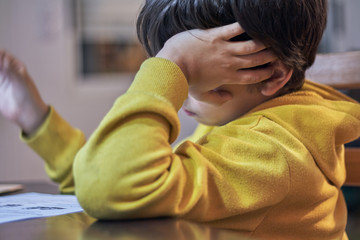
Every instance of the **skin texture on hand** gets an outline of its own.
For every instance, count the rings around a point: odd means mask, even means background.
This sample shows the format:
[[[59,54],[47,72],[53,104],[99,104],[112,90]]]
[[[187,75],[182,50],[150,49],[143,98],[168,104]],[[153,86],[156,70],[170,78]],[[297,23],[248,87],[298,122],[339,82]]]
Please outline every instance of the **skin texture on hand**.
[[[0,49],[0,114],[20,127],[24,133],[29,135],[37,129],[45,119],[48,112],[48,107],[42,99],[33,81],[26,70],[25,65],[10,54]]]
[[[167,59],[174,62],[180,67],[187,79],[189,84],[189,90],[194,97],[200,100],[211,101],[213,96],[221,96],[218,94],[209,94],[223,85],[230,84],[254,84],[270,78],[273,74],[273,70],[270,63],[267,68],[249,69],[258,66],[273,62],[277,59],[273,52],[258,41],[254,40],[239,42],[229,41],[234,37],[239,35],[245,32],[237,22],[226,26],[205,30],[192,30],[180,33],[170,38],[156,56]],[[225,98],[231,96],[222,96]]]

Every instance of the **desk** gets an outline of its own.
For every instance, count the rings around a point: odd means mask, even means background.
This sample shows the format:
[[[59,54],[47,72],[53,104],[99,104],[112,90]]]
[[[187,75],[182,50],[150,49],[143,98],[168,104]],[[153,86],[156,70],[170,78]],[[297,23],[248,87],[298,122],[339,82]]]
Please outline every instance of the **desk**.
[[[0,224],[0,239],[3,240],[58,240],[110,240],[115,239],[138,240],[152,239],[160,240],[164,239],[177,240],[236,240],[240,240],[247,239],[240,233],[233,231],[217,229],[204,225],[181,220],[171,219],[157,219],[145,220],[123,221],[105,222],[97,221],[83,213],[74,213],[53,217],[43,218]],[[54,194],[58,193],[56,185],[41,183],[34,183],[30,184],[24,184],[26,190],[19,192],[35,192],[50,193]]]

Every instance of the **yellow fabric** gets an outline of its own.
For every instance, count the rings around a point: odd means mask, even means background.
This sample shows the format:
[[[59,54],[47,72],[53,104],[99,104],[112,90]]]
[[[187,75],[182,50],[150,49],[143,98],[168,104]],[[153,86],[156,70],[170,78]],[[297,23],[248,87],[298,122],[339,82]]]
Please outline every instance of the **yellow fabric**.
[[[346,206],[340,189],[345,179],[343,144],[360,137],[360,105],[332,89],[308,81],[300,91],[271,100],[259,106],[246,115],[228,124],[218,127],[199,126],[194,135],[173,151],[170,145],[178,135],[180,127],[177,112],[186,98],[188,89],[187,81],[178,67],[172,62],[158,58],[152,58],[145,61],[127,93],[117,99],[112,108],[86,143],[82,133],[69,125],[52,109],[47,120],[34,136],[24,140],[45,159],[49,175],[59,183],[62,191],[68,192],[74,190],[71,179],[75,179],[75,191],[81,205],[91,216],[101,219],[143,218],[165,216],[173,216],[207,223],[220,227],[239,230],[250,236],[267,239],[348,239],[345,232],[346,216]],[[73,176],[70,170],[73,166]]]
[[[40,155],[46,161],[45,168],[50,178],[54,181],[59,183],[60,190],[64,193],[74,193],[75,190],[74,185],[74,181],[72,172],[72,168],[74,157],[81,147],[85,144],[86,140],[84,135],[80,130],[72,128],[54,109],[55,108],[51,107],[46,120],[34,134],[30,136],[21,135],[22,140],[24,141]]]

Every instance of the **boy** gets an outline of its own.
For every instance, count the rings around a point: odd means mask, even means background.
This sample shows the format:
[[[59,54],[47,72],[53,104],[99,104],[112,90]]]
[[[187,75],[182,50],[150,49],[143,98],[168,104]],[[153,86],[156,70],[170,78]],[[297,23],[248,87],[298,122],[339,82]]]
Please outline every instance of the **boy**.
[[[29,128],[30,136],[24,136],[24,140],[45,159],[48,173],[65,192],[74,190],[81,204],[89,214],[100,219],[146,218],[150,217],[171,216],[208,223],[220,227],[240,230],[252,237],[268,239],[346,239],[346,206],[340,189],[345,180],[343,144],[360,137],[360,108],[358,103],[327,87],[304,81],[304,72],[313,62],[326,20],[326,0],[198,0],[150,0],[145,3],[138,20],[139,38],[151,56],[156,56],[145,61],[128,91],[115,102],[113,107],[86,143],[82,134],[68,125],[53,109],[46,115],[46,107],[35,93],[30,96],[37,107],[32,111],[37,118]],[[173,151],[170,145],[175,139],[179,131],[177,112],[183,104],[186,112],[201,123],[194,135]],[[183,31],[200,28],[205,29],[222,26],[237,21],[254,40],[241,44],[228,41],[244,32],[237,23],[216,29]],[[258,84],[240,85],[234,80],[239,74],[243,80],[253,83],[265,79]],[[20,113],[15,110],[14,119],[27,132]],[[259,45],[259,41],[274,52],[276,57]],[[258,61],[250,61],[256,53]],[[239,52],[252,54],[243,56]]]

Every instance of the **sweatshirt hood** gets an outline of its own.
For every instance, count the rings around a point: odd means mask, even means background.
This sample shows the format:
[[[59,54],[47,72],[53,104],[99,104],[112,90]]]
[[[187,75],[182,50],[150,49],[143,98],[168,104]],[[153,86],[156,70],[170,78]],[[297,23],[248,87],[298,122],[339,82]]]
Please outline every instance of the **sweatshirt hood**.
[[[333,184],[340,187],[345,181],[346,176],[345,172],[344,151],[344,144],[354,141],[360,137],[360,104],[356,101],[337,91],[330,87],[308,81],[306,81],[302,89],[299,91],[273,99],[255,108],[252,112],[258,111],[265,116],[281,125],[299,139],[310,152],[319,168]],[[268,109],[265,111],[260,111],[264,109]]]

